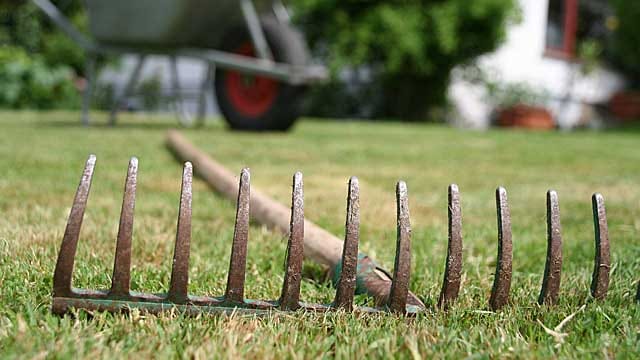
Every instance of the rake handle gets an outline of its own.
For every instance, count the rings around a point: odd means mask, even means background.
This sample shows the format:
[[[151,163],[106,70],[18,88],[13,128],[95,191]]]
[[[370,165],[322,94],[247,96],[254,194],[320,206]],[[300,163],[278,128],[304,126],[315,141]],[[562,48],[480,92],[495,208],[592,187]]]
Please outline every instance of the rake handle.
[[[179,132],[175,130],[169,130],[166,139],[166,146],[182,161],[189,161],[193,163],[195,172],[213,189],[229,200],[235,202],[237,197],[238,181],[236,176],[215,160],[192,144]],[[340,268],[342,257],[343,241],[334,235],[308,220],[304,222],[304,257],[329,268],[333,271]],[[266,226],[277,229],[281,233],[288,237],[290,209],[254,188],[251,190],[250,209],[251,217]],[[388,272],[376,267],[372,259],[371,261],[372,266],[359,266],[358,277],[363,280],[358,282],[363,286],[365,291],[376,299],[378,303],[384,303],[388,298],[392,282]],[[409,291],[407,302],[409,304],[424,307],[421,301]]]
[[[189,161],[193,163],[196,172],[210,187],[229,200],[237,202],[238,182],[237,176],[228,170],[222,165],[194,146],[182,135],[178,131],[170,130],[167,135],[167,145],[181,161]],[[304,256],[320,264],[334,268],[341,260],[342,248],[342,241],[330,233],[310,221],[305,220]],[[282,204],[265,195],[253,187],[251,191],[250,206],[250,212],[251,218],[286,235],[289,233],[290,209]]]

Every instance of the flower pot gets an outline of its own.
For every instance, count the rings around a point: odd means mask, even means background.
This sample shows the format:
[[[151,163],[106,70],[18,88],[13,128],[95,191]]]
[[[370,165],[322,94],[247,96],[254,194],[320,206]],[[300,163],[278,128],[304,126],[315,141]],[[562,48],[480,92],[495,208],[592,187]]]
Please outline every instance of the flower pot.
[[[623,91],[615,94],[609,101],[609,109],[614,116],[622,120],[629,120],[640,119],[640,91]]]
[[[523,128],[544,130],[555,129],[556,125],[552,115],[546,108],[537,106],[532,106],[521,104],[517,104],[499,110],[497,114],[497,125],[505,127],[519,127]]]

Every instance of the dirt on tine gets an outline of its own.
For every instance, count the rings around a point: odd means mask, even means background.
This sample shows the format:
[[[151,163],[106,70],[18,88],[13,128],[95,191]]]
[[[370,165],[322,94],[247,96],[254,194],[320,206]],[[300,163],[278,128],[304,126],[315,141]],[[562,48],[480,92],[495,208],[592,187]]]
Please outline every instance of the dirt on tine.
[[[596,299],[601,300],[606,297],[609,285],[610,257],[610,248],[608,230],[604,200],[601,194],[597,193],[592,195],[592,202],[594,222],[595,242],[595,252],[594,267],[591,286],[591,294]]]
[[[498,310],[507,304],[509,300],[512,274],[512,242],[511,221],[506,189],[499,187],[496,191],[496,200],[498,233],[498,248],[496,269],[493,286],[490,298],[490,305],[493,310]]]
[[[547,191],[547,254],[543,280],[542,287],[538,301],[539,304],[544,304],[553,305],[557,303],[559,294],[562,262],[562,241],[560,220],[558,196],[554,190]]]
[[[359,183],[357,177],[352,177],[349,181],[347,203],[347,212],[345,226],[345,238],[342,259],[342,269],[340,278],[338,282],[334,304],[337,307],[343,308],[348,311],[352,310],[354,294],[357,283],[357,260],[359,237],[359,225],[360,221],[359,210]]]
[[[273,312],[304,310],[322,312],[336,310],[367,312],[387,312],[404,315],[413,315],[424,311],[424,307],[412,304],[409,288],[411,268],[411,231],[407,185],[401,180],[396,185],[397,226],[396,254],[392,281],[387,301],[376,307],[353,306],[359,267],[358,250],[360,215],[358,178],[352,176],[348,185],[344,243],[341,260],[342,270],[339,277],[335,298],[332,304],[316,304],[300,301],[300,293],[305,232],[303,178],[299,172],[293,176],[292,195],[284,282],[280,298],[276,300],[250,300],[244,298],[245,274],[251,198],[249,169],[243,169],[240,175],[237,196],[237,208],[226,292],[220,297],[188,295],[193,167],[190,162],[184,163],[174,255],[168,294],[151,294],[130,292],[131,243],[135,203],[138,162],[137,158],[131,158],[125,182],[123,202],[117,240],[112,283],[110,290],[86,290],[72,288],[72,275],[77,245],[97,157],[89,155],[72,206],[58,257],[53,280],[53,312],[62,314],[73,308],[102,311],[123,312],[136,308],[152,313],[156,313],[176,308],[188,314],[209,313],[243,313],[264,314]],[[462,219],[460,195],[457,185],[453,184],[448,188],[448,250],[443,284],[437,308],[445,309],[454,303],[459,294],[462,271]],[[494,282],[489,302],[491,308],[496,311],[508,304],[512,273],[512,242],[511,221],[506,189],[501,187],[496,190],[498,234],[498,255]],[[547,194],[547,257],[541,292],[538,300],[539,304],[554,305],[558,302],[562,261],[562,246],[558,194],[551,190]],[[606,297],[609,281],[610,258],[606,215],[603,196],[595,193],[592,197],[596,248],[591,295],[601,301]],[[640,301],[640,283],[635,297]]]
[[[462,227],[462,217],[459,190],[457,184],[451,184],[448,189],[448,245],[444,279],[438,303],[439,308],[445,309],[458,298],[462,274],[462,254],[463,250],[461,229]]]

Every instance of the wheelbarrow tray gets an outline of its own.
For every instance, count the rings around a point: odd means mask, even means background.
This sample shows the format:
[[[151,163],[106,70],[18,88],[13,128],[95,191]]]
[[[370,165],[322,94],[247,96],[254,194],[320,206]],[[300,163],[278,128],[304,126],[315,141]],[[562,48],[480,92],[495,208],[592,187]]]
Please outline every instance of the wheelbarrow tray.
[[[234,0],[112,0],[86,0],[91,33],[99,44],[117,47],[172,48],[190,47],[216,49],[220,48],[224,36],[235,27],[244,25],[240,4]],[[265,13],[269,8],[271,3],[266,0],[253,0],[254,5],[259,13]]]

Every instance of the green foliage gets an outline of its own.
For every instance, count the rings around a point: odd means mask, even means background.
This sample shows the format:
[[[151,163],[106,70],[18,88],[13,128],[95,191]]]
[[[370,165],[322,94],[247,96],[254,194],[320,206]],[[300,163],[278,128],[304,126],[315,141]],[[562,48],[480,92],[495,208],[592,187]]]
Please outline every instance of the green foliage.
[[[477,56],[495,49],[504,38],[507,23],[516,17],[516,0],[432,0],[374,1],[340,0],[293,0],[298,18],[317,53],[326,58],[335,74],[346,67],[369,66],[376,69],[376,81],[380,81],[385,93],[379,115],[387,115],[422,119],[430,106],[443,103],[450,70],[457,65],[473,60]]]
[[[375,112],[374,104],[380,103],[381,88],[375,84],[368,84],[360,80],[354,76],[346,80],[352,86],[347,86],[343,83],[334,79],[334,80],[319,86],[314,86],[310,88],[305,99],[304,107],[307,109],[312,109],[313,115],[318,117],[359,118],[370,118]],[[362,99],[369,99],[367,103],[363,104]]]
[[[5,45],[19,47],[30,54],[38,54],[42,56],[46,64],[53,66],[65,65],[70,66],[79,74],[83,74],[84,54],[76,44],[57,29],[50,21],[45,14],[29,1],[12,1],[0,4],[0,45]],[[82,9],[81,0],[59,0],[52,2],[58,5],[61,11],[72,21],[73,25],[82,31],[86,31],[88,24],[86,15]]]
[[[547,90],[532,85],[526,82],[508,82],[503,80],[499,73],[491,69],[485,69],[475,66],[467,66],[462,74],[464,80],[482,87],[486,90],[484,100],[495,109],[502,109],[517,105],[542,106],[546,105],[551,96]]]
[[[109,82],[97,82],[93,90],[92,99],[91,104],[92,108],[105,111],[110,111],[114,105],[115,97],[115,87],[113,83]]]
[[[143,107],[148,110],[155,110],[159,108],[162,102],[162,74],[160,71],[156,71],[153,75],[149,77],[144,79],[139,83],[138,88],[138,92],[141,96]]]
[[[549,98],[549,94],[525,82],[513,82],[509,83],[489,82],[487,85],[487,96],[490,103],[494,104],[494,107],[498,109],[502,109],[517,105],[541,106],[545,104]]]
[[[81,48],[66,35],[59,31],[54,31],[44,37],[41,51],[45,60],[48,64],[53,66],[58,65],[66,65],[71,67],[79,74],[84,74],[85,54],[82,48]],[[84,13],[78,13],[71,20],[78,29],[84,29],[88,28],[88,19]]]
[[[0,107],[19,108],[30,107],[40,109],[77,107],[79,95],[73,84],[75,78],[83,75],[85,58],[83,51],[70,39],[60,32],[31,1],[10,1],[0,3],[0,84]],[[58,5],[65,15],[69,17],[75,26],[82,30],[87,29],[87,18],[83,11],[79,0],[60,0],[52,2]]]
[[[633,82],[636,87],[640,86],[640,50],[640,31],[638,31],[638,23],[640,20],[640,2],[636,1],[620,0],[611,0],[617,19],[616,29],[614,33],[613,51],[616,59],[627,76]]]
[[[599,41],[595,39],[587,39],[579,43],[578,48],[578,57],[581,61],[581,69],[582,73],[586,75],[592,73],[600,65],[602,56],[604,55],[604,48],[603,44]]]
[[[73,72],[69,67],[57,65],[49,67],[40,56],[29,56],[23,49],[14,47],[0,47],[0,97],[0,107],[11,108],[20,108],[33,107],[39,109],[64,108],[74,108],[78,102],[78,93],[73,84]]]

